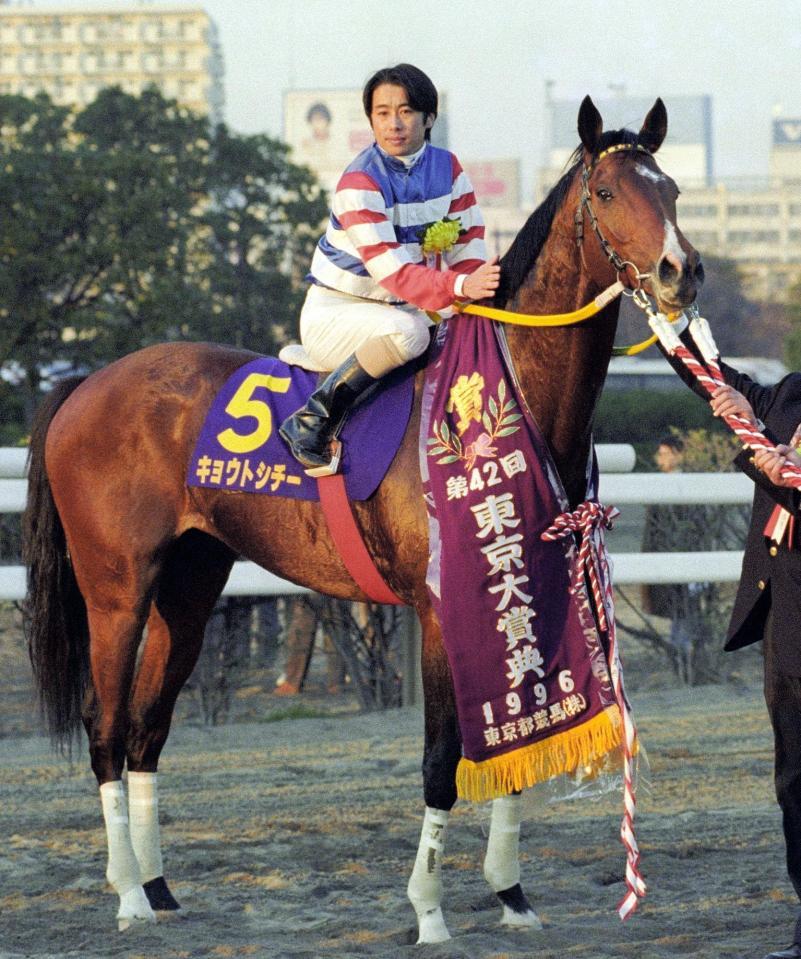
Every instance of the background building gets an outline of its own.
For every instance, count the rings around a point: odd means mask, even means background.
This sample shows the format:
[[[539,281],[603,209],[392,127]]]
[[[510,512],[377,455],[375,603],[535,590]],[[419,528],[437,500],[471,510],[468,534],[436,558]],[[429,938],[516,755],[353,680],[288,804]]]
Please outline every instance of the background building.
[[[224,108],[222,55],[215,24],[201,7],[175,4],[149,4],[145,6],[112,6],[81,9],[0,6],[0,94],[21,94],[29,97],[44,89],[56,103],[83,106],[94,100],[100,89],[117,84],[128,93],[137,94],[150,84],[156,84],[166,97],[175,99],[197,112],[208,115],[213,123],[222,121]]]
[[[710,183],[713,177],[712,102],[710,96],[677,96],[664,98],[669,118],[667,137],[659,152],[660,166],[683,186],[688,183],[703,185]],[[578,143],[577,122],[580,100],[551,100],[546,105],[549,141],[545,165],[540,175],[540,197],[559,178]],[[628,128],[638,131],[656,98],[617,96],[609,99],[594,101],[603,118],[605,129]]]

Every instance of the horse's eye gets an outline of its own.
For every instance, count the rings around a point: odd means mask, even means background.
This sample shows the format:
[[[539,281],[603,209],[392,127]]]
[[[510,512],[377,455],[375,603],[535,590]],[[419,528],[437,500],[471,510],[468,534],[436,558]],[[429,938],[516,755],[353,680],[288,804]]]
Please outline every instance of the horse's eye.
[[[596,192],[597,197],[603,202],[607,202],[613,198],[613,195],[611,191],[605,188],[599,188]]]

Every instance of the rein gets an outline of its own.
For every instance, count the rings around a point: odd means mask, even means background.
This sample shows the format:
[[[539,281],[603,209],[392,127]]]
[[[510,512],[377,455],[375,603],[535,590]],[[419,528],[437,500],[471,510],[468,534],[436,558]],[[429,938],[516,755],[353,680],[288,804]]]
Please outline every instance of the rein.
[[[503,309],[472,304],[455,304],[454,308],[459,313],[476,315],[504,323],[529,327],[556,327],[576,324],[593,317],[622,294],[633,297],[636,303],[641,306],[637,294],[641,294],[641,283],[651,275],[641,273],[634,263],[622,259],[602,232],[592,204],[589,183],[590,176],[601,160],[612,154],[625,151],[639,151],[651,157],[651,152],[639,144],[617,144],[601,152],[589,166],[583,165],[579,203],[574,218],[576,241],[581,251],[584,234],[584,215],[585,209],[590,223],[604,253],[617,272],[617,281],[595,297],[591,303],[570,313],[543,315],[526,314]],[[629,356],[639,354],[657,341],[655,334],[645,340],[627,347],[613,347],[612,356]],[[621,274],[627,275],[629,267],[633,269],[637,285],[630,294],[620,278]]]

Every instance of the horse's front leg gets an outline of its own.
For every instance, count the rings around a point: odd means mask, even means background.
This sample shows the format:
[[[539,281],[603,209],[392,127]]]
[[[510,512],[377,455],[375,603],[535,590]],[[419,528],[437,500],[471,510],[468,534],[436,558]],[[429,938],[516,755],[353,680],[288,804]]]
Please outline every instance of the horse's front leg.
[[[502,904],[502,924],[511,927],[541,929],[542,924],[523,891],[520,883],[519,838],[522,813],[522,794],[515,793],[493,800],[489,836],[484,864],[484,876]]]
[[[432,943],[444,941],[450,938],[441,909],[442,893],[441,869],[449,813],[456,800],[455,773],[461,754],[461,741],[458,726],[450,671],[441,638],[439,625],[431,609],[420,610],[422,633],[422,667],[425,708],[425,739],[423,765],[425,812],[419,847],[407,892],[417,915],[419,931],[418,943]]]

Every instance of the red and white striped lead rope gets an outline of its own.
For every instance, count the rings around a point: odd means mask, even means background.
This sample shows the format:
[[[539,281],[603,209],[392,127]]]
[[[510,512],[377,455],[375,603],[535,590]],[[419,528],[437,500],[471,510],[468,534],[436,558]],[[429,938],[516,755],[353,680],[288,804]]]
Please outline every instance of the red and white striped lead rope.
[[[621,920],[627,919],[636,909],[639,901],[646,894],[646,885],[639,871],[640,855],[634,831],[634,822],[636,805],[633,766],[637,740],[637,734],[624,692],[618,654],[615,623],[612,607],[611,589],[602,585],[601,566],[595,534],[599,527],[611,528],[612,520],[620,513],[615,507],[604,507],[596,501],[585,501],[574,511],[561,513],[541,536],[542,540],[553,541],[578,533],[581,537],[577,561],[574,565],[572,591],[579,591],[583,588],[585,571],[591,586],[600,629],[608,632],[610,673],[623,726],[623,739],[624,813],[621,825],[621,840],[626,851],[626,894],[617,907]],[[606,612],[607,602],[611,613],[609,617]]]
[[[639,303],[649,316],[649,324],[666,350],[680,359],[697,381],[710,396],[717,388],[726,384],[718,362],[719,353],[707,321],[698,315],[694,308],[687,312],[693,317],[689,325],[689,333],[704,359],[700,361],[680,340],[677,333],[665,316]],[[755,450],[764,449],[772,450],[776,447],[764,434],[747,420],[737,415],[727,415],[722,418],[737,436],[745,447]],[[786,463],[781,475],[795,488],[801,488],[801,469],[790,463]]]
[[[711,395],[719,386],[726,385],[725,380],[716,359],[707,359],[705,366],[681,343],[673,352],[683,363],[703,388]],[[775,449],[775,445],[759,430],[747,420],[737,415],[728,415],[721,417],[738,437],[744,446],[753,450],[766,449]],[[801,469],[788,462],[782,471],[782,475],[793,487],[801,488]]]

